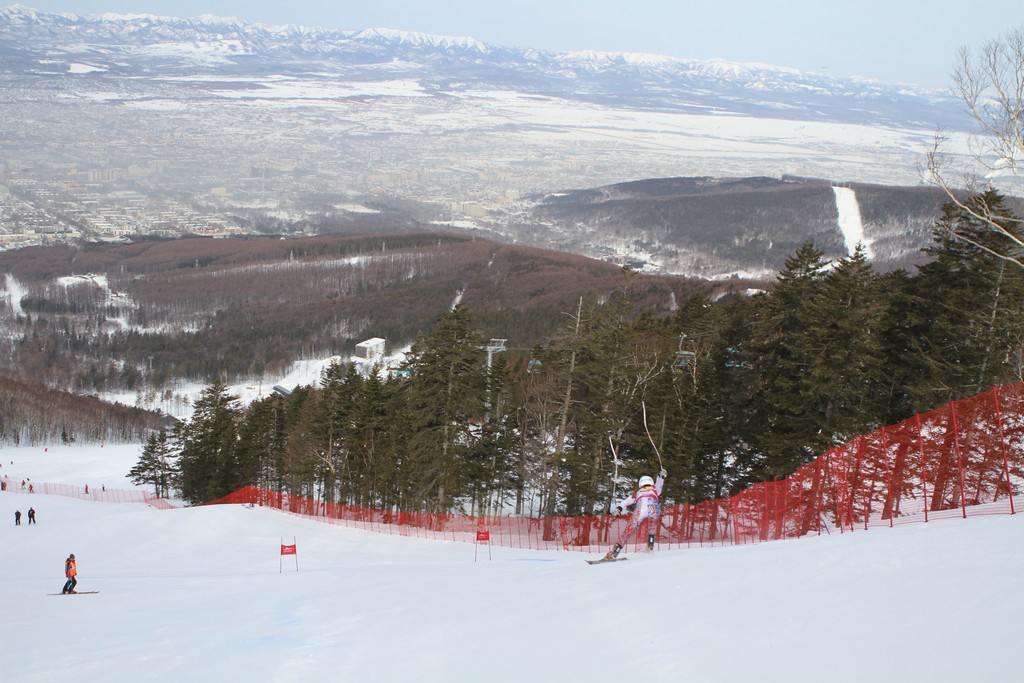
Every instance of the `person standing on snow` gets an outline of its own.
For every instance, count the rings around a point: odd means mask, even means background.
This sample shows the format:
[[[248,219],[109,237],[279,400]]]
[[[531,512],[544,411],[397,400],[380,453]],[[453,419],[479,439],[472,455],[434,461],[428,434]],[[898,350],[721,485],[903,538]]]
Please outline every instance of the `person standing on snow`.
[[[666,470],[662,469],[656,481],[649,476],[642,476],[638,482],[639,489],[630,497],[612,506],[611,514],[619,514],[631,505],[636,505],[626,528],[611,550],[606,554],[605,559],[615,559],[631,536],[635,533],[644,521],[648,521],[648,533],[647,546],[648,550],[653,550],[656,536],[655,531],[661,515],[661,508],[659,499],[667,474]]]
[[[77,585],[77,581],[76,577],[77,573],[77,568],[75,556],[72,552],[67,559],[65,565],[65,575],[67,580],[62,591],[63,594],[72,594],[76,592],[74,589]]]
[[[32,524],[36,523],[36,520],[34,508],[30,507],[28,511],[28,524]]]
[[[20,510],[16,510],[14,514],[15,522],[15,526],[20,525],[21,521],[21,514]]]

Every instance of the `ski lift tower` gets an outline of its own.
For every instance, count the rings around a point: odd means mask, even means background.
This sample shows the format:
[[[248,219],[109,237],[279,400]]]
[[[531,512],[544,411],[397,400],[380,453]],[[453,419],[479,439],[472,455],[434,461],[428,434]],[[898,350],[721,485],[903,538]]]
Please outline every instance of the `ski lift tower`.
[[[692,372],[696,358],[696,354],[690,350],[684,349],[684,345],[689,336],[684,333],[680,335],[679,348],[674,363],[674,367],[678,369],[690,369]]]
[[[487,386],[486,407],[489,420],[489,416],[491,405],[491,370],[493,357],[495,353],[504,352],[507,350],[507,339],[492,339],[486,344],[487,358],[487,374],[486,378]]]
[[[487,370],[489,376],[492,365],[492,360],[495,353],[503,352],[507,351],[507,339],[490,339],[486,346],[487,356]]]

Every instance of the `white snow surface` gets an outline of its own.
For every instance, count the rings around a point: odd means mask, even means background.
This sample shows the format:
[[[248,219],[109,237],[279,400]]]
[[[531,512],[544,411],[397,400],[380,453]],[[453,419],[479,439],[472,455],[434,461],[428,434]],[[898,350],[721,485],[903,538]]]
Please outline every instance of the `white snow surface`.
[[[3,284],[3,290],[0,290],[0,296],[11,309],[14,315],[22,315],[23,311],[21,304],[21,300],[27,293],[27,289],[10,274],[5,274]]]
[[[2,680],[29,683],[63,680],[118,682],[329,681],[415,681],[419,683],[601,681],[636,675],[647,683],[763,681],[810,682],[1017,680],[1020,624],[1024,604],[1024,515],[976,517],[754,545],[629,554],[627,562],[589,567],[582,553],[494,548],[403,537],[333,526],[263,508],[221,506],[159,510],[140,504],[104,503],[8,491],[1,493],[0,603],[4,604]],[[0,476],[108,485],[133,464],[140,446],[0,447]],[[60,596],[65,557],[77,554],[80,591],[99,590],[97,595]],[[13,526],[13,512],[37,511],[38,525]],[[281,539],[297,545],[297,557],[280,557]]]
[[[228,394],[236,398],[242,407],[267,397],[278,385],[290,392],[301,386],[319,386],[325,373],[333,363],[353,363],[364,376],[376,368],[382,378],[402,364],[412,346],[406,345],[372,361],[353,356],[346,358],[335,356],[319,359],[302,359],[294,361],[283,375],[270,375],[237,382],[226,386]],[[208,387],[210,383],[190,382],[177,382],[166,397],[163,391],[150,392],[145,390],[100,392],[99,396],[105,401],[157,411],[179,419],[190,419],[194,404]]]
[[[861,214],[854,189],[832,185],[835,198],[839,226],[844,236],[844,241],[848,254],[852,255],[858,243],[864,246],[865,255],[869,260],[873,258],[873,252],[871,248],[871,241],[866,239]]]

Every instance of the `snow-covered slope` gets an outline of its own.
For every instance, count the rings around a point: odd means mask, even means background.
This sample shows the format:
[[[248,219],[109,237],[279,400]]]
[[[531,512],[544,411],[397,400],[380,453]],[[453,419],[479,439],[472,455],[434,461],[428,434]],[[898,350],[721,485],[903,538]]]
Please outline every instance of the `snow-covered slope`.
[[[61,680],[120,682],[356,680],[437,682],[597,681],[642,674],[643,681],[726,683],[749,680],[848,683],[868,680],[933,682],[1014,680],[1017,675],[1018,623],[1024,604],[1024,572],[1020,572],[1024,516],[982,517],[747,546],[658,552],[611,565],[587,566],[579,553],[493,549],[490,560],[485,547],[381,535],[326,525],[264,509],[230,506],[159,511],[141,505],[100,503],[6,491],[0,497],[8,521],[0,529],[0,596],[5,612],[3,679],[27,683]],[[131,453],[63,446],[55,449],[2,449],[3,473],[16,480],[42,470],[56,478],[62,465],[77,484],[81,462],[127,470]],[[60,596],[64,558],[73,551],[79,564],[79,590],[100,590],[96,595]],[[33,506],[39,524],[14,526],[10,516]],[[297,558],[279,556],[281,540],[297,544]]]
[[[870,242],[865,239],[865,232],[860,210],[854,190],[846,187],[832,186],[835,196],[839,227],[844,237],[847,253],[852,254],[858,245],[864,246],[866,258],[871,259],[873,255]]]

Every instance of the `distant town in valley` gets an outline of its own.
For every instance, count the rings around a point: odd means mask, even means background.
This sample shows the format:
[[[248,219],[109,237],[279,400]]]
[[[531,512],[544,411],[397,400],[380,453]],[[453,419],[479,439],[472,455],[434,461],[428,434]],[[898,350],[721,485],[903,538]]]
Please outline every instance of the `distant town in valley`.
[[[966,120],[956,101],[934,92],[861,80],[839,79],[764,66],[596,53],[553,53],[491,46],[436,36],[382,31],[325,31],[301,34],[233,20],[193,20],[111,15],[80,17],[48,14],[16,6],[0,9],[0,44],[10,49],[0,71],[0,248],[68,241],[258,233],[296,234],[416,228],[469,230],[511,241],[532,242],[530,210],[545,195],[649,178],[787,176],[907,186],[921,185],[921,162],[937,127],[958,136]]]

